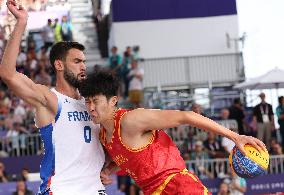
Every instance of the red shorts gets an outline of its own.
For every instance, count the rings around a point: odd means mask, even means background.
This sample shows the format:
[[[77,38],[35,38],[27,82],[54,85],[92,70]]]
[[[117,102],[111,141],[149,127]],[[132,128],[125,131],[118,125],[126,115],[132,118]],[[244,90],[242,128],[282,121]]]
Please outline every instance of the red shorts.
[[[156,193],[158,194],[163,195],[174,195],[172,194],[179,195],[204,195],[211,194],[198,178],[198,177],[191,173],[186,170],[185,170],[180,173],[176,174],[169,178],[168,177],[168,182],[164,181],[166,182],[164,188],[159,188],[161,189],[160,193]]]

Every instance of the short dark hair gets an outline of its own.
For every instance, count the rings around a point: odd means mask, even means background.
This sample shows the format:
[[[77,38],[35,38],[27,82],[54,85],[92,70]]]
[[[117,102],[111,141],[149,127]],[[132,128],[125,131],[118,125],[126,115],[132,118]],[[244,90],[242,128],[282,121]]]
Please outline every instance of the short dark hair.
[[[278,99],[279,104],[283,103],[282,102],[283,97],[284,98],[283,96],[279,96]]]
[[[66,58],[67,54],[70,49],[77,49],[81,51],[84,51],[85,49],[85,47],[81,44],[77,42],[69,41],[61,41],[63,42],[59,42],[52,46],[49,57],[50,59],[50,63],[53,70],[55,70],[55,68],[54,64],[56,60],[60,60],[64,61]]]
[[[119,84],[119,80],[117,76],[111,71],[107,69],[99,69],[99,70],[92,72],[94,73],[89,74],[85,80],[83,80],[78,89],[81,95],[86,98],[87,97],[92,97],[98,95],[104,95],[108,99],[114,96],[118,96]]]

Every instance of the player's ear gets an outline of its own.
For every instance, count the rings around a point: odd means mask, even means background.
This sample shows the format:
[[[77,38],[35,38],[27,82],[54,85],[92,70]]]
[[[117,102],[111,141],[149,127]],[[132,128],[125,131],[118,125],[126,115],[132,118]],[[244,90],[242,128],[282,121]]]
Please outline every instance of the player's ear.
[[[117,96],[113,96],[113,98],[112,96],[110,100],[111,106],[116,106],[116,105],[118,101],[118,97]]]
[[[62,61],[60,60],[55,60],[54,65],[56,71],[62,71],[64,67]]]

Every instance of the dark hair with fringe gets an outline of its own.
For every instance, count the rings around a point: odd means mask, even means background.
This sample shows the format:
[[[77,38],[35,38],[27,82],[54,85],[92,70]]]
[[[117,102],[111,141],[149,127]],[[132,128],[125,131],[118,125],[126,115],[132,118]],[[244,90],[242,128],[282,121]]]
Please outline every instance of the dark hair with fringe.
[[[82,81],[79,88],[78,88],[81,95],[86,98],[89,97],[93,97],[97,95],[104,95],[108,99],[114,96],[118,96],[119,84],[119,80],[117,76],[111,71],[106,69],[100,69],[88,75],[86,79]]]
[[[53,70],[55,71],[55,66],[54,64],[56,60],[59,60],[64,61],[66,58],[67,54],[70,49],[77,49],[81,51],[84,51],[85,49],[85,47],[81,44],[77,42],[69,41],[61,41],[52,46],[49,57],[50,59],[50,63]]]

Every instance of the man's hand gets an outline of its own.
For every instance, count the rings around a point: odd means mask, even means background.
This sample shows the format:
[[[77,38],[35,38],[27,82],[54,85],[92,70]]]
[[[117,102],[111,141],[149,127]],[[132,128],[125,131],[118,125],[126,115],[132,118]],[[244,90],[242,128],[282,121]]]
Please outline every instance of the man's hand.
[[[111,177],[110,178],[111,171],[110,173],[109,169],[105,168],[101,171],[100,176],[101,180],[103,184],[103,185],[107,185],[112,184],[113,181]]]
[[[266,147],[264,143],[258,139],[251,136],[239,135],[237,135],[236,139],[234,141],[236,145],[242,153],[246,155],[245,148],[244,150],[244,145],[249,144],[256,148],[259,151],[264,150],[262,151],[267,151]]]
[[[7,3],[6,4],[10,12],[14,15],[18,22],[22,22],[26,23],[28,19],[28,14],[26,10],[24,9],[22,5],[17,6],[17,4],[15,0],[7,0]]]

